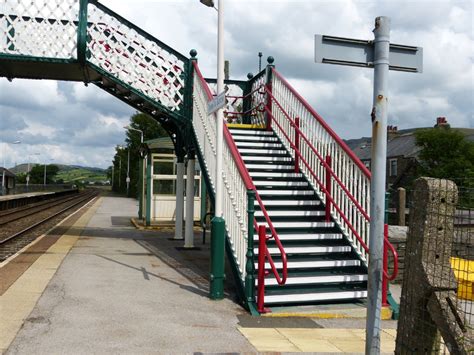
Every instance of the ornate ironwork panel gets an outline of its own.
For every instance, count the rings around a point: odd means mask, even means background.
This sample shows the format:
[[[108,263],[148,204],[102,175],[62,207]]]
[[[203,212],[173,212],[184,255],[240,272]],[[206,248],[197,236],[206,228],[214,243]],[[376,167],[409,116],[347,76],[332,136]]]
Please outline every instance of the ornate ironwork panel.
[[[79,9],[79,0],[3,0],[4,4],[0,4],[0,54],[20,55],[43,58],[66,59],[77,59],[77,25]]]

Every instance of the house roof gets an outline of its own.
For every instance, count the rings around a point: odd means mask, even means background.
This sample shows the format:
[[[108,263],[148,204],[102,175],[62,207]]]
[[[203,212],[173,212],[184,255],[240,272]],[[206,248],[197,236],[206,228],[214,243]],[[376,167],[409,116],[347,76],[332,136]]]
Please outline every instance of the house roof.
[[[387,142],[387,158],[392,158],[402,156],[407,158],[412,157],[416,158],[421,149],[420,147],[416,146],[415,137],[414,133],[417,129],[413,129],[409,130],[405,130],[401,131]],[[348,145],[361,160],[371,160],[371,138],[367,137],[364,137],[359,139],[355,139],[347,141]],[[461,129],[453,128],[464,134],[467,140],[474,141],[474,129]]]
[[[16,177],[16,175],[9,170],[5,168],[1,167],[0,168],[0,174],[3,175],[4,170],[5,172],[5,176],[10,177]]]

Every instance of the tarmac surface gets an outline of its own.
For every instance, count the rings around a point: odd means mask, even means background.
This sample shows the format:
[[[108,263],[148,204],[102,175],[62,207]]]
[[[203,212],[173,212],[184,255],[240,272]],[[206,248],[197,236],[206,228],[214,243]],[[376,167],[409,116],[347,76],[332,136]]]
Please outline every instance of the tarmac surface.
[[[364,353],[365,319],[327,319],[296,317],[251,317],[236,301],[229,271],[225,300],[213,301],[208,298],[209,284],[209,237],[203,246],[200,231],[195,231],[195,250],[182,250],[183,241],[168,240],[175,235],[173,230],[150,231],[134,229],[129,218],[136,215],[137,205],[136,200],[114,197],[102,197],[84,214],[40,257],[1,295],[0,306],[9,321],[0,327],[0,351],[12,354],[148,354],[294,352],[333,353]],[[396,321],[383,321],[382,353],[393,353]],[[23,296],[25,300],[20,307],[16,304]]]

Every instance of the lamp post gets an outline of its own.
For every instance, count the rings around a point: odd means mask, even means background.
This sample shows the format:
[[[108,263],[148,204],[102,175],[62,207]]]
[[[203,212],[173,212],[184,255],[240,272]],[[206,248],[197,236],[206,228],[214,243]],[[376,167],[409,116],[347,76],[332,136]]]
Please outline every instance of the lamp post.
[[[5,176],[6,163],[5,146],[8,144],[19,144],[22,142],[18,140],[17,141],[11,142],[4,142],[3,145],[2,149],[3,161],[2,181],[2,194],[3,196],[6,192],[5,184],[6,174]]]
[[[125,125],[124,128],[129,130],[139,132],[140,134],[140,143],[143,144],[144,138],[144,133],[142,130],[134,128],[129,125]],[[130,179],[129,175],[130,155],[130,147],[129,145],[128,155],[127,174],[127,196],[130,197],[129,192],[129,187]],[[141,209],[142,198],[141,193],[142,195],[142,186],[140,186],[140,190],[139,194],[140,198],[140,207]],[[142,166],[141,161],[140,159],[140,166]],[[140,174],[142,173],[140,170]]]
[[[216,143],[216,177],[215,186],[216,190],[215,197],[215,215],[211,222],[211,267],[210,298],[216,300],[224,298],[224,282],[225,272],[224,268],[225,262],[224,256],[225,248],[225,222],[223,216],[223,185],[222,174],[223,152],[223,107],[216,111],[217,124]],[[225,0],[218,0],[218,6],[217,10],[218,14],[217,73],[217,95],[220,95],[224,90],[224,4]],[[213,0],[199,0],[206,6],[215,8]]]
[[[47,181],[47,168],[46,161],[45,159],[44,168],[44,187],[46,187]],[[52,161],[55,159],[50,159],[50,161]]]

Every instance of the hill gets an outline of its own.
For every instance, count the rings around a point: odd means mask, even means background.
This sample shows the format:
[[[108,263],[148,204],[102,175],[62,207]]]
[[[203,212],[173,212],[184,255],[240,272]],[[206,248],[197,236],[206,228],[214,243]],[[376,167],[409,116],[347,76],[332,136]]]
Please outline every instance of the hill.
[[[59,171],[56,176],[56,180],[61,180],[65,183],[83,182],[99,182],[106,181],[107,179],[106,171],[104,169],[93,167],[84,167],[75,165],[53,164],[59,167]],[[16,174],[26,173],[29,164],[21,164],[9,169],[9,170]],[[33,165],[37,164],[30,164],[30,169]]]

